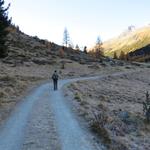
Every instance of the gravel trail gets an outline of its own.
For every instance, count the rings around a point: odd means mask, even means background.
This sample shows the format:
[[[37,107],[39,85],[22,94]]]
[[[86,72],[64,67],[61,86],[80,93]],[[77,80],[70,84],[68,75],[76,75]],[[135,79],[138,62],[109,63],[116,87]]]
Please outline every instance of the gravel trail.
[[[99,146],[93,142],[92,136],[85,130],[81,127],[73,112],[71,110],[69,106],[66,102],[65,98],[62,91],[62,87],[66,84],[80,80],[90,80],[98,78],[102,78],[106,76],[101,76],[97,77],[91,77],[74,79],[64,80],[59,81],[59,88],[57,91],[53,91],[52,84],[50,83],[44,84],[37,88],[29,95],[19,104],[17,106],[3,126],[0,127],[0,150],[100,150]],[[118,74],[113,75],[120,75],[120,73],[116,73]]]

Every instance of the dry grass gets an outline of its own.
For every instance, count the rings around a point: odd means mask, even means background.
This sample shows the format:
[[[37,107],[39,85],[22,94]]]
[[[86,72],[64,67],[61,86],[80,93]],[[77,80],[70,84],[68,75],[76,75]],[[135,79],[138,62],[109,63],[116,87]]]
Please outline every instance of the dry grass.
[[[78,101],[76,107],[78,114],[87,114],[83,116],[92,129],[100,138],[108,148],[112,150],[145,149],[150,146],[150,127],[144,120],[143,107],[143,103],[142,103],[145,99],[145,90],[150,91],[149,85],[150,81],[149,75],[150,71],[144,67],[141,71],[120,76],[114,77],[110,76],[104,79],[93,81],[83,81],[76,83],[72,84],[72,87],[68,88],[74,93],[79,93],[82,98],[81,101]],[[95,113],[93,116],[93,111]]]
[[[9,74],[9,76],[7,73],[3,73],[0,77],[0,115],[0,124],[3,120],[7,119],[6,118],[14,107],[16,103],[20,100],[21,100],[21,98],[24,94],[25,92],[31,85],[36,84],[40,81],[40,78],[32,77],[33,76],[26,77],[19,75],[13,75]]]
[[[102,113],[97,114],[93,113],[93,118],[91,122],[90,123],[90,127],[92,131],[96,133],[99,137],[103,137],[101,138],[105,144],[110,144],[111,142],[110,136],[106,128],[105,127],[106,124],[108,120],[108,118],[105,114],[101,112]]]

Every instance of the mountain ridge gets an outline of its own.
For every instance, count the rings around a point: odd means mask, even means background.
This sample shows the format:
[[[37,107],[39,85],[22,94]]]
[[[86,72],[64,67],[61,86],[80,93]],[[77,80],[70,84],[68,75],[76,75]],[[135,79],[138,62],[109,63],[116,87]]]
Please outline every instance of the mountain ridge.
[[[105,55],[108,56],[113,57],[115,51],[119,57],[120,54],[122,50],[125,54],[126,53],[132,52],[143,47],[148,46],[146,45],[150,44],[150,26],[148,26],[150,25],[146,26],[136,29],[133,30],[128,32],[129,33],[123,34],[122,34],[116,38],[110,40],[103,43],[103,47]]]

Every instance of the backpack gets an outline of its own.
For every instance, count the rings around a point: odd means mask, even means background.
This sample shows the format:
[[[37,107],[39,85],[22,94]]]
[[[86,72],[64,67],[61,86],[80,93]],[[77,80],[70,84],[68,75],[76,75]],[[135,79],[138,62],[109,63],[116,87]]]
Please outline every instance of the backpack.
[[[54,73],[52,77],[53,80],[58,80],[58,75]]]

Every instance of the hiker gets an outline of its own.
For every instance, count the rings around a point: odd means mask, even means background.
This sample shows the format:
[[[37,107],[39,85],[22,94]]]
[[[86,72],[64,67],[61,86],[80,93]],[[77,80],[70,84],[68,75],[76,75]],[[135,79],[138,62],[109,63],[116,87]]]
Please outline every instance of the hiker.
[[[54,90],[57,90],[57,84],[59,76],[58,75],[56,70],[55,70],[52,76],[54,86]]]

